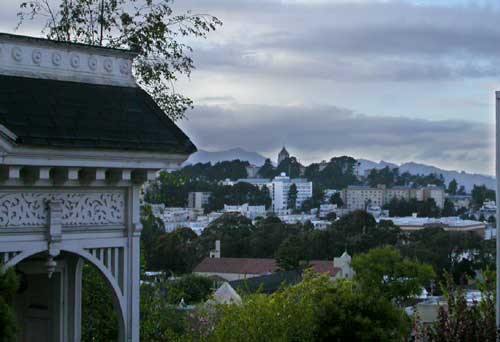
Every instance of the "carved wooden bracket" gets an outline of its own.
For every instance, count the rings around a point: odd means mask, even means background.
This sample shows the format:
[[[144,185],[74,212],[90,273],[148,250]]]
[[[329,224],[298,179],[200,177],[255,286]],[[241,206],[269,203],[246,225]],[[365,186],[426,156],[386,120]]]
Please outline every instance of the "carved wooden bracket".
[[[62,237],[62,215],[63,211],[62,206],[62,202],[57,200],[47,200],[48,214],[48,246],[49,254],[54,257],[60,254],[60,248]]]

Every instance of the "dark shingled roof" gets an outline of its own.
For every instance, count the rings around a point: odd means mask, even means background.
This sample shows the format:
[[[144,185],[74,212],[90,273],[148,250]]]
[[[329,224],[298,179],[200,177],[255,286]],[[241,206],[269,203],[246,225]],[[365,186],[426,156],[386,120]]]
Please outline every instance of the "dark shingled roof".
[[[232,288],[236,290],[239,293],[256,293],[256,292],[268,294],[274,293],[283,286],[295,285],[299,283],[302,279],[301,271],[295,271],[278,272],[268,275],[259,276],[240,280],[236,280],[229,282]]]
[[[32,146],[150,151],[185,154],[193,153],[197,149],[186,135],[170,120],[146,92],[139,88],[114,86],[0,75],[0,123],[17,136],[16,143]]]

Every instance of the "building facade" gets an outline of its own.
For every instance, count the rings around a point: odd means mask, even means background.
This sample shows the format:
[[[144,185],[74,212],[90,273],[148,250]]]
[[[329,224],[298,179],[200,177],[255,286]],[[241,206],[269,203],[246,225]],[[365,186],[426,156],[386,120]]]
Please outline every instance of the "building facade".
[[[296,207],[300,208],[304,201],[312,197],[313,186],[311,182],[307,181],[306,179],[298,178],[291,179],[283,173],[281,175],[274,178],[271,182],[267,184],[272,202],[272,212],[278,212],[289,209],[288,206],[288,202],[290,187],[295,184],[297,191]]]
[[[443,188],[435,186],[429,186],[421,188],[399,187],[387,188],[382,185],[375,188],[367,186],[350,186],[342,192],[343,199],[346,206],[352,210],[365,210],[369,207],[381,207],[385,204],[390,202],[394,198],[408,201],[411,199],[415,199],[419,201],[424,201],[431,198],[436,202],[437,207],[444,208],[445,193]]]
[[[145,181],[154,179],[158,170],[178,167],[196,149],[190,141],[167,117],[148,95],[138,87],[132,75],[132,61],[135,56],[132,52],[12,35],[0,34],[0,195],[0,271],[14,268],[26,286],[16,294],[15,305],[19,341],[35,342],[56,341],[80,341],[82,309],[82,265],[87,262],[98,269],[112,295],[119,325],[119,341],[139,342],[140,237],[142,228],[140,217],[140,189]]]

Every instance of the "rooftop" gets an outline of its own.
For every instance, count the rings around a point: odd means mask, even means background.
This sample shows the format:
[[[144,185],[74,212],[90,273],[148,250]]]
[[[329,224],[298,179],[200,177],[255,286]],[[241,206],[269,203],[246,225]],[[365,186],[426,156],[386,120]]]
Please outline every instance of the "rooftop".
[[[469,220],[463,220],[457,217],[445,217],[439,218],[419,217],[415,217],[411,216],[409,217],[389,217],[377,219],[378,220],[391,220],[395,225],[406,226],[419,226],[440,225],[459,228],[462,227],[467,227],[479,225],[482,225],[483,223],[479,221]]]
[[[275,259],[238,258],[205,258],[201,263],[196,266],[193,272],[208,273],[219,273],[242,274],[260,274],[273,273],[277,272],[279,268]],[[315,260],[309,261],[309,265],[317,272],[323,274],[327,273],[328,275],[333,277],[338,273],[340,269],[333,266],[333,261],[325,260]]]
[[[196,149],[190,140],[165,114],[145,91],[137,87],[126,87],[62,81],[45,79],[0,75],[0,124],[14,134],[11,138],[15,143],[24,145],[63,148],[83,148],[121,150],[142,150],[186,154],[193,153]]]

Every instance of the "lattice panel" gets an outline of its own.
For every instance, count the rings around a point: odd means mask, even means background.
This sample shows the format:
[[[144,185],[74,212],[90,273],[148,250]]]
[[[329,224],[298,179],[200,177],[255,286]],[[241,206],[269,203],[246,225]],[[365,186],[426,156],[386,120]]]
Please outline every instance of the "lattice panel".
[[[101,225],[123,225],[125,222],[125,196],[123,192],[9,192],[0,192],[0,227],[42,227],[47,225],[48,213],[46,202],[53,200],[61,202],[63,211],[61,219],[63,226]]]

